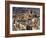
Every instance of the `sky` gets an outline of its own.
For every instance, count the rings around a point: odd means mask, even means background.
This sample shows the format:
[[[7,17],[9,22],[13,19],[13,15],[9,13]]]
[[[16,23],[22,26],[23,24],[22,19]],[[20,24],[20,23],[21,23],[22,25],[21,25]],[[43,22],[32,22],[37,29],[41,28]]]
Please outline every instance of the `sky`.
[[[40,13],[40,8],[30,8],[18,7],[13,7],[13,14],[25,13],[29,11],[28,10],[32,11],[33,13],[38,14]]]

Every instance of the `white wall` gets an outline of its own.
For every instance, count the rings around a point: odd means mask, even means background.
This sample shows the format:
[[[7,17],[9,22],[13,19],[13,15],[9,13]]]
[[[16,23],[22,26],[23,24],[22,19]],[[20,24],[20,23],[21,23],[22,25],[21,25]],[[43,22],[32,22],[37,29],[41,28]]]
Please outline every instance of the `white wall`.
[[[4,31],[5,33],[5,18],[4,20],[5,16],[5,0],[0,0],[0,37],[4,37],[4,33],[5,35]]]
[[[4,37],[5,35],[5,0],[0,0],[0,38],[6,38]],[[16,37],[17,38],[45,38],[46,36],[46,35],[42,35],[38,36],[32,36],[20,37]],[[44,2],[44,4],[46,0],[25,0],[26,1],[31,2],[31,1],[34,2]],[[20,0],[18,0],[15,1],[21,1]],[[22,1],[25,1],[24,0],[21,0]],[[45,15],[46,17],[46,12]],[[46,6],[46,5],[45,4],[45,6]],[[45,19],[45,21],[46,21],[46,20]],[[45,27],[46,27],[46,26],[45,25]],[[15,37],[14,37],[14,38],[15,38]]]
[[[26,2],[24,1],[29,2],[44,2],[46,0],[5,0],[8,1],[23,1]]]

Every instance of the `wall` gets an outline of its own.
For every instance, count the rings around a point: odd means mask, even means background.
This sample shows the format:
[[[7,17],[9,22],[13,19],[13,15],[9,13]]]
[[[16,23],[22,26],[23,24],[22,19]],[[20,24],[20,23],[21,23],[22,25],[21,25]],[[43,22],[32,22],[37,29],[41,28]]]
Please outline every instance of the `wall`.
[[[5,36],[5,0],[0,0],[0,38],[5,38],[4,36]],[[16,38],[46,38],[46,35],[40,35],[40,36],[25,36],[25,37],[16,37]],[[16,1],[28,1],[28,2],[43,2],[46,3],[45,1],[46,1],[46,0],[16,0]],[[46,17],[46,13],[45,13],[45,17]],[[13,37],[10,37],[13,38]],[[46,32],[46,30],[45,31]],[[14,0],[15,1],[15,0]],[[46,5],[45,5],[46,6]],[[46,12],[46,11],[45,12]],[[46,18],[45,18],[46,19]],[[45,21],[46,21],[46,20]],[[45,24],[46,25],[46,24]],[[46,26],[45,27],[46,27]],[[46,28],[45,28],[46,29]],[[46,34],[46,33],[45,33]],[[15,37],[14,37],[15,38]]]

